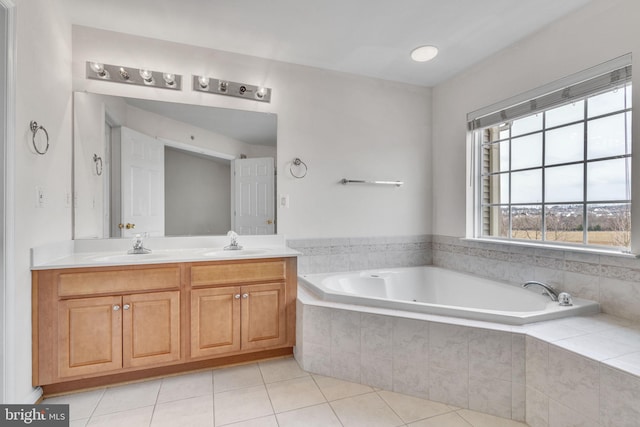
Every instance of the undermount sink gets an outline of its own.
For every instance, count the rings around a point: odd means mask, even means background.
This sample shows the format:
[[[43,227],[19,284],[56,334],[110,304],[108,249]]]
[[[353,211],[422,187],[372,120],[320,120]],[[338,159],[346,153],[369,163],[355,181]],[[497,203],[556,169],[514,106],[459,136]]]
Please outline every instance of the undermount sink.
[[[239,250],[216,250],[203,253],[203,256],[208,257],[237,257],[258,255],[263,254],[268,251],[264,249],[241,249]]]
[[[147,261],[166,258],[166,254],[159,254],[150,253],[146,254],[120,254],[96,257],[92,260],[103,262],[120,262],[143,261]]]

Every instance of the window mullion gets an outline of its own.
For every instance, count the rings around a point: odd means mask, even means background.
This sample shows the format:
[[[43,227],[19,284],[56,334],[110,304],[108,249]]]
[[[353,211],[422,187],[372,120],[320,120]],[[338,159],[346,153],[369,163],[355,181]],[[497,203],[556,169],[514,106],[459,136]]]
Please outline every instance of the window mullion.
[[[547,241],[546,228],[546,113],[542,112],[543,117],[542,118],[542,170],[541,174],[542,180],[542,191],[541,220],[541,241]]]
[[[588,142],[588,99],[585,99],[583,110],[583,115],[584,119],[583,124],[583,201],[582,205],[583,215],[583,245],[588,244],[588,225],[587,190],[588,176],[587,172]]]

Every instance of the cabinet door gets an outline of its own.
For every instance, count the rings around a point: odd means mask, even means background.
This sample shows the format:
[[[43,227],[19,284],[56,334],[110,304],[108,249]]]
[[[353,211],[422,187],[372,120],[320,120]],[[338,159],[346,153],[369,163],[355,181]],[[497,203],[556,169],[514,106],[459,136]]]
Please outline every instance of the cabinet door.
[[[128,295],[123,297],[123,367],[137,367],[172,362],[180,359],[180,292],[176,291]]]
[[[64,377],[82,375],[88,375],[122,368],[122,321],[121,296],[64,300],[59,302],[58,307],[58,377]]]
[[[286,340],[286,322],[285,283],[275,283],[273,284],[265,284],[245,286],[241,287],[242,295],[241,315],[242,323],[242,350],[255,350],[284,344]]]
[[[215,355],[240,351],[240,287],[221,287],[217,288],[196,289],[191,291],[191,357],[195,358]]]

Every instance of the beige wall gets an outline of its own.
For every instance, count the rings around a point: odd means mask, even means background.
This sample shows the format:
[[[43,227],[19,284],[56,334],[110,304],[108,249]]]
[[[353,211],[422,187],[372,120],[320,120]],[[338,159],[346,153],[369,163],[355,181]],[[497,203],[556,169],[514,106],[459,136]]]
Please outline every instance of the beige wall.
[[[73,64],[74,90],[214,106],[277,113],[278,117],[277,192],[290,195],[290,208],[278,210],[279,233],[292,237],[376,236],[422,234],[430,233],[430,144],[431,90],[426,88],[304,67],[191,46],[81,27],[73,27]],[[86,60],[168,71],[183,75],[185,82],[181,92],[84,79]],[[271,87],[273,91],[271,104],[191,91],[190,80],[192,73]],[[402,187],[342,186],[337,182],[344,177],[354,179],[401,180],[407,183]],[[309,167],[308,175],[300,181],[289,175],[290,162],[297,157],[301,158]]]
[[[7,359],[6,398],[8,402],[33,402],[34,395],[31,384],[31,293],[30,248],[50,242],[71,239],[71,208],[66,196],[71,192],[71,80],[69,74],[71,63],[71,27],[55,3],[47,0],[17,0],[16,5],[16,35],[17,77],[15,115],[15,182],[13,188],[15,199],[13,210],[15,217],[15,246],[10,255],[15,281],[6,284],[7,329],[6,340]],[[35,120],[47,129],[50,139],[50,149],[46,155],[36,155],[31,145],[29,122]],[[44,208],[36,208],[35,186],[44,187],[46,203]]]

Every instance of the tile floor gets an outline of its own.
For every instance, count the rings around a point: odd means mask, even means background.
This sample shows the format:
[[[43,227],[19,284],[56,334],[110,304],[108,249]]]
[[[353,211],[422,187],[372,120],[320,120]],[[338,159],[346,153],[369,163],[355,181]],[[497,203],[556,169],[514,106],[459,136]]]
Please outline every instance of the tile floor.
[[[435,402],[308,373],[302,370],[292,357],[240,366],[204,371],[125,385],[111,387],[46,399],[43,403],[70,403],[71,427],[91,426],[146,427],[175,426],[186,427],[218,426],[241,427],[389,427],[400,426],[423,427],[517,427],[525,424]]]

